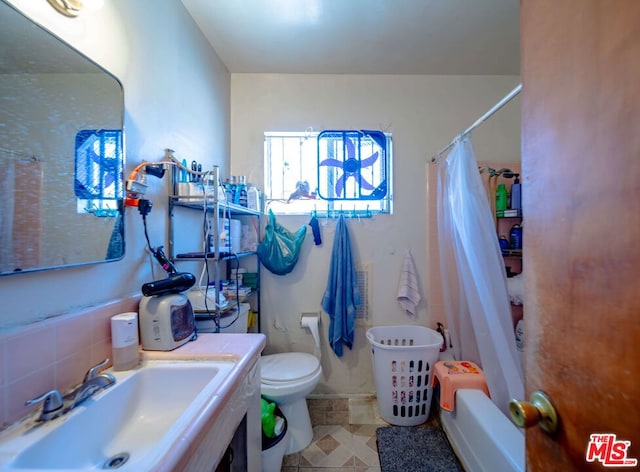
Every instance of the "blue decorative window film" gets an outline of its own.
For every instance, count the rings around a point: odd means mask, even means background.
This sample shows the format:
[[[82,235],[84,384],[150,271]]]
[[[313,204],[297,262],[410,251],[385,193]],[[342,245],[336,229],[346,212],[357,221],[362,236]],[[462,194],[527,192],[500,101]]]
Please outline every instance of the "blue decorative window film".
[[[101,210],[105,208],[117,208],[112,204],[124,198],[123,173],[122,130],[100,130],[82,130],[76,134],[75,143],[75,167],[74,192],[77,198],[88,202],[86,210],[100,216],[114,216],[110,214],[101,214],[95,210]]]
[[[320,132],[317,138],[318,180],[318,193],[320,198],[331,201],[362,201],[383,200],[388,194],[387,143],[387,137],[382,131],[358,130],[327,130]]]

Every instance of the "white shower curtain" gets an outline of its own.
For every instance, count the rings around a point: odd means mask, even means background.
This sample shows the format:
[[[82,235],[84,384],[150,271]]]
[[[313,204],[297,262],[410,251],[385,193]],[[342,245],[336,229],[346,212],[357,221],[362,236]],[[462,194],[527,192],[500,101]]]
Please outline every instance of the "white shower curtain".
[[[492,401],[507,415],[509,399],[524,399],[523,372],[518,358],[507,290],[504,265],[486,192],[480,177],[470,138],[467,134],[457,138],[449,154],[438,158],[438,231],[440,266],[446,317],[456,359],[476,362],[483,367]]]

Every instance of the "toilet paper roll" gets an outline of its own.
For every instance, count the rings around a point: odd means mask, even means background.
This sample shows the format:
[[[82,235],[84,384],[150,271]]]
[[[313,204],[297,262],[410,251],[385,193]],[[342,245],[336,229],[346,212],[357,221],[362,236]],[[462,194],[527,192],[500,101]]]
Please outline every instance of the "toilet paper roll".
[[[315,348],[314,352],[316,357],[320,358],[320,349],[319,324],[319,313],[312,314],[303,314],[301,318],[301,327],[309,329],[314,339],[315,344]]]
[[[275,416],[275,420],[274,431],[276,437],[280,435],[282,432],[284,428],[284,419],[278,416]]]

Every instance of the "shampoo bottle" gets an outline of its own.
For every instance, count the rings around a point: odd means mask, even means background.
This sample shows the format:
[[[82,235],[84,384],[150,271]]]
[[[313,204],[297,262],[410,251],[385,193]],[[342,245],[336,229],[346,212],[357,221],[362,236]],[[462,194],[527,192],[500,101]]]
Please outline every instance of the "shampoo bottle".
[[[258,189],[254,186],[250,186],[247,191],[247,207],[252,210],[260,210],[260,194]]]
[[[522,249],[523,236],[522,227],[518,224],[514,224],[510,231],[510,243],[511,249],[515,249],[517,250]]]
[[[501,184],[498,185],[496,193],[496,212],[498,216],[503,216],[504,212],[507,208],[507,192],[505,184]]]
[[[239,181],[236,187],[235,198],[234,203],[247,208],[247,193],[246,176],[239,176]]]
[[[519,174],[515,174],[515,178],[514,182],[511,186],[511,209],[521,209],[521,185],[519,179]]]
[[[235,199],[236,183],[235,176],[230,176],[230,178],[225,182],[226,202],[231,203],[235,203]]]

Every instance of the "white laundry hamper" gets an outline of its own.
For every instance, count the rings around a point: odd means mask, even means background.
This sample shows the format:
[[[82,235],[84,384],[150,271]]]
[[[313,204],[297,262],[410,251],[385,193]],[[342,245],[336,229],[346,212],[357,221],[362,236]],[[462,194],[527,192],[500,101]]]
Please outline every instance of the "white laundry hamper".
[[[431,377],[434,365],[438,358],[443,339],[437,331],[425,327],[408,325],[406,326],[385,326],[370,328],[366,334],[370,344],[378,403],[380,414],[385,421],[393,425],[404,426],[416,426],[428,420],[432,397]]]

